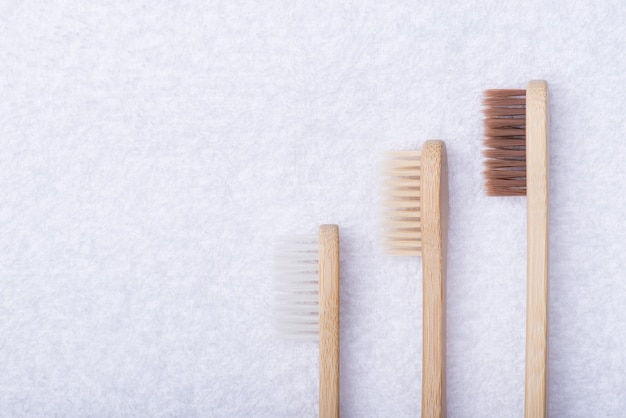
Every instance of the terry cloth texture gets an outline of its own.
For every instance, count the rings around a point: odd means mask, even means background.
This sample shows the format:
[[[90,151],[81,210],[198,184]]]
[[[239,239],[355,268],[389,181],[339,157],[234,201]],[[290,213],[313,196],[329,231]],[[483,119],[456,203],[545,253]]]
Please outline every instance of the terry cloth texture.
[[[447,324],[448,408],[450,417],[520,417],[523,411],[525,331],[525,199],[483,196],[481,94],[486,88],[523,88],[530,79],[548,79],[551,98],[551,245],[549,391],[551,417],[620,417],[626,412],[625,176],[626,139],[626,10],[622,1],[360,1],[356,2],[128,1],[2,1],[0,8],[0,417],[316,417],[318,394],[316,344],[285,342],[272,335],[273,242],[280,233],[314,233],[321,222],[341,225],[341,412],[344,417],[417,417],[421,410],[421,260],[384,256],[379,245],[379,167],[385,150],[414,149],[431,137],[446,140],[449,155],[450,199]]]

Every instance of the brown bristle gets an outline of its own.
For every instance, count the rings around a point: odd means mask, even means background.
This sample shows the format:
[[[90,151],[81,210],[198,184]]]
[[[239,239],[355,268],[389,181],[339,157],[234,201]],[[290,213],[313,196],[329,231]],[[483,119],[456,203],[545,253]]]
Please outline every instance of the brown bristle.
[[[485,91],[483,103],[485,137],[484,141],[485,149],[484,154],[486,158],[485,167],[486,191],[488,196],[518,196],[526,194],[526,149],[525,136],[526,120],[525,97],[526,91],[522,89],[496,89]]]

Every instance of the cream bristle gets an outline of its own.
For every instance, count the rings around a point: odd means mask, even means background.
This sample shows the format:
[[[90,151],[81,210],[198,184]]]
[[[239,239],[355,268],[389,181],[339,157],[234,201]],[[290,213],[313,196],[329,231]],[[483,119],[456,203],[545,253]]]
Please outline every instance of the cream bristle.
[[[384,173],[384,204],[383,240],[386,253],[394,255],[421,255],[421,218],[420,193],[421,151],[398,151],[388,153]]]
[[[319,248],[317,236],[284,236],[277,241],[275,263],[276,272],[275,277],[275,314],[277,331],[283,336],[290,339],[318,340],[319,336],[319,274],[318,270]]]

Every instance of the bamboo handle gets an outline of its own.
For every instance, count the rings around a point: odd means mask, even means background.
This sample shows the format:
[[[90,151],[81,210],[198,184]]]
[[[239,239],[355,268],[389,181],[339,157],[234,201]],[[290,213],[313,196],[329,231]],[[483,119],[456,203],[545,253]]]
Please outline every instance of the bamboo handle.
[[[421,159],[421,207],[423,274],[423,360],[422,383],[422,417],[446,417],[445,358],[445,247],[447,206],[447,165],[444,141],[432,140],[424,143]]]
[[[320,418],[339,418],[339,307],[339,231],[337,225],[322,225],[319,230],[319,316],[320,328],[319,341],[320,363],[319,412]]]
[[[530,81],[526,93],[526,149],[527,171],[527,307],[526,352],[526,379],[525,418],[547,417],[547,378],[548,300],[548,116],[547,85],[546,81]]]

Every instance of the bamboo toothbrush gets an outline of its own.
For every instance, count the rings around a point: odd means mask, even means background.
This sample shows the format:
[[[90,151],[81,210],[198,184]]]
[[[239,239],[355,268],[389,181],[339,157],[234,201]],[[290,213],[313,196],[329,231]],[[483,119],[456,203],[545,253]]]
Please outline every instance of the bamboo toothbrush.
[[[530,81],[526,90],[487,90],[484,97],[486,162],[485,174],[487,194],[495,196],[527,195],[527,298],[525,414],[526,418],[547,416],[547,390],[548,290],[548,100],[547,83],[543,81]]]
[[[280,239],[277,246],[276,261],[276,309],[278,330],[285,337],[289,338],[319,341],[319,417],[324,418],[339,418],[339,231],[337,225],[321,225],[318,236],[290,236]]]
[[[422,417],[446,417],[445,353],[445,294],[447,211],[447,166],[445,144],[439,140],[430,140],[425,142],[421,151],[402,151],[390,153],[386,168],[385,194],[386,220],[384,224],[384,241],[387,252],[393,255],[422,256],[423,288],[423,351],[422,374]]]

